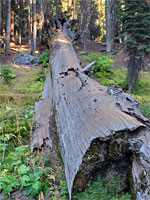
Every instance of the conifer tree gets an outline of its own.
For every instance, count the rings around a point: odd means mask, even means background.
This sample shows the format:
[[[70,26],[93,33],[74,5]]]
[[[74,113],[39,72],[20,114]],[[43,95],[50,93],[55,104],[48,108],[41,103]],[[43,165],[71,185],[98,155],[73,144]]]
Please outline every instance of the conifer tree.
[[[129,56],[128,71],[127,79],[129,87],[129,92],[131,92],[133,86],[137,86],[138,82],[138,74],[140,70],[144,67],[144,56],[148,53],[150,52],[150,45],[149,47],[150,41],[150,5],[149,1],[145,0],[123,0],[124,5],[123,7],[121,19],[122,23],[121,30],[121,36],[126,36],[127,40],[124,40],[124,45],[127,51]]]

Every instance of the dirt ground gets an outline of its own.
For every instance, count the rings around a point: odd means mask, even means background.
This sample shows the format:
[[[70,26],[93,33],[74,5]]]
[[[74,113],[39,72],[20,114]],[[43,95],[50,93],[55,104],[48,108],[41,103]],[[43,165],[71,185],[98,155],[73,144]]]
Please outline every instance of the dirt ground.
[[[20,45],[22,46],[18,45],[17,45],[13,43],[11,43],[10,46],[10,54],[9,56],[5,56],[4,50],[3,49],[1,53],[0,51],[0,66],[3,65],[8,65],[15,64],[15,61],[17,57],[18,53],[22,52],[23,53],[29,53],[30,51],[29,45],[24,43],[25,44]],[[44,51],[48,48],[47,47],[43,45],[39,46],[37,46],[36,55],[38,56]]]

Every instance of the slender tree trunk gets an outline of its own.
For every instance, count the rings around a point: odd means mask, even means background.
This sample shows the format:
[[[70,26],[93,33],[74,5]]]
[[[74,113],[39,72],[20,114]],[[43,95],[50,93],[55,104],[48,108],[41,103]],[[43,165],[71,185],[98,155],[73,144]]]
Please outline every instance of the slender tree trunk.
[[[72,19],[74,19],[74,0],[72,0]]]
[[[41,44],[42,30],[44,23],[44,1],[42,0],[40,0],[40,13],[39,26],[38,39],[39,37],[39,44]]]
[[[108,52],[112,52],[114,47],[114,8],[115,0],[107,0],[105,1],[105,5],[106,21],[106,51]]]
[[[19,32],[18,30],[19,34],[19,44],[21,47],[22,41],[22,36],[23,30],[24,32],[26,28],[24,27],[23,26],[23,18],[24,16],[23,15],[24,1],[20,1],[18,2],[20,6],[20,12],[19,10],[20,14],[19,25]]]
[[[14,10],[12,6],[11,11],[11,30],[10,39],[13,43],[15,41],[14,36]]]
[[[56,13],[56,19],[58,19],[59,15],[59,0],[55,0]]]
[[[22,29],[20,25],[19,27],[19,44],[21,47],[22,39]]]
[[[2,34],[2,1],[0,0],[0,37]],[[0,53],[1,55],[2,42],[0,38]]]
[[[7,28],[6,33],[6,41],[5,54],[8,55],[10,54],[10,38],[11,24],[11,0],[7,0],[7,26],[6,30]]]
[[[31,30],[32,32],[31,23],[32,25],[31,20],[31,5],[30,3],[30,8],[28,18],[28,43],[31,48]]]
[[[0,0],[0,35],[2,35],[2,0]]]
[[[33,53],[31,54],[35,55],[36,48],[36,44],[37,30],[36,16],[36,0],[33,0]]]
[[[87,49],[87,40],[89,37],[89,24],[90,20],[89,5],[90,7],[89,2],[89,0],[85,0],[84,2],[82,1],[80,1],[81,11],[82,15],[81,13],[80,25],[81,35],[81,39],[83,43],[84,47],[84,51],[88,50]]]
[[[30,0],[30,42],[29,40],[30,48],[30,53],[32,56],[33,52],[33,0]]]
[[[137,61],[136,55],[137,57],[136,52],[132,51],[129,54],[128,70],[127,78],[128,86],[128,92],[131,93],[132,91],[133,85],[136,88],[138,84],[138,75],[139,73],[138,66],[143,62],[142,59],[138,59]]]

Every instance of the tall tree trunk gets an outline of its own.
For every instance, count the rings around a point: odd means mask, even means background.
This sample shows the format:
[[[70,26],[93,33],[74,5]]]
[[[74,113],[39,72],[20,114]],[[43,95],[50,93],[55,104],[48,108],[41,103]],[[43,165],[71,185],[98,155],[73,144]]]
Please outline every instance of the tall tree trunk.
[[[31,39],[32,39],[31,33],[32,34],[32,22],[31,22],[31,12],[33,11],[31,10],[31,2],[30,3],[29,15],[28,15],[28,43],[30,47],[30,51],[31,51]],[[31,1],[31,0],[30,0]]]
[[[115,3],[115,0],[107,0],[105,1],[105,5],[106,21],[106,51],[108,52],[112,52],[114,47],[114,19],[115,13],[114,15],[115,11],[114,7]]]
[[[24,1],[20,1],[18,2],[20,6],[20,12],[19,10],[20,14],[19,25],[19,31],[18,29],[19,35],[19,44],[21,47],[22,42],[22,38],[23,28],[25,31],[25,27],[23,27],[23,20],[24,16],[23,15]]]
[[[30,17],[31,15],[30,20],[30,37],[31,35],[30,41],[31,39],[30,46],[30,52],[31,50],[30,54],[32,55],[35,55],[36,45],[37,27],[36,29],[36,0],[30,0]]]
[[[89,23],[90,19],[89,8],[90,5],[89,0],[85,0],[84,2],[80,0],[81,12],[80,26],[81,34],[81,39],[83,43],[85,52],[87,49],[87,40],[89,36]]]
[[[36,16],[36,0],[33,0],[33,50],[32,54],[35,55],[36,48],[36,44],[37,30]]]
[[[74,0],[72,0],[72,19],[74,19]]]
[[[7,0],[7,26],[6,30],[7,28],[6,33],[6,41],[5,54],[8,55],[10,54],[10,38],[11,24],[11,0]]]
[[[22,29],[20,25],[19,27],[19,44],[21,47],[22,39]]]
[[[2,0],[0,0],[0,35],[2,35]]]
[[[56,21],[58,19],[59,15],[59,0],[55,0],[55,4],[56,12]]]
[[[40,0],[40,12],[39,16],[40,14],[39,18],[40,16],[39,21],[39,30],[38,34],[39,44],[41,44],[41,42],[42,30],[44,23],[44,1],[42,0]]]
[[[13,43],[15,41],[14,36],[14,10],[12,6],[11,8],[11,30],[10,39]]]

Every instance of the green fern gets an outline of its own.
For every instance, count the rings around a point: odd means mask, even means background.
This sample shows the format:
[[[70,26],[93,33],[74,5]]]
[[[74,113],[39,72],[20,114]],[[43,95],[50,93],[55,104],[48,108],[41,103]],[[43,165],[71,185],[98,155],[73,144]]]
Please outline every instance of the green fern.
[[[121,177],[117,176],[112,179],[108,181],[109,180],[101,180],[99,177],[98,180],[96,182],[92,182],[89,187],[88,190],[82,193],[75,195],[74,198],[76,198],[78,200],[131,200],[131,195],[129,193],[123,194],[121,194],[120,179],[120,178]]]

